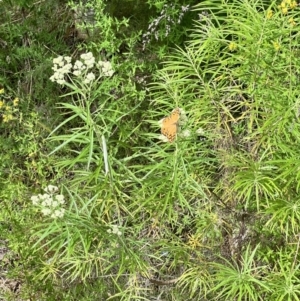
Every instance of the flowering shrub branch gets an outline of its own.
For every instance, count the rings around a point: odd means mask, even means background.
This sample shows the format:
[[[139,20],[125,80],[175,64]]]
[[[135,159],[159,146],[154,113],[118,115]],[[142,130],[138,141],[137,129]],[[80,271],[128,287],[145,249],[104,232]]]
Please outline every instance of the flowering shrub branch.
[[[111,77],[114,73],[111,63],[107,61],[101,61],[95,62],[95,58],[91,52],[81,54],[80,59],[75,61],[73,66],[71,62],[71,57],[67,56],[60,56],[53,59],[53,65],[52,69],[54,73],[50,78],[51,82],[56,82],[61,85],[66,84],[66,76],[70,77],[71,74],[82,79],[84,84],[88,84],[92,82],[96,79],[95,73],[98,72],[100,77]]]

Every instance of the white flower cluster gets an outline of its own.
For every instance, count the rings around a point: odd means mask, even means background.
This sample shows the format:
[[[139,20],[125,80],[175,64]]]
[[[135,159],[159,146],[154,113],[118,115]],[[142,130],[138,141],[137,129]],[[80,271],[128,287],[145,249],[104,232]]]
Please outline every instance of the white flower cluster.
[[[201,136],[205,135],[205,132],[203,128],[199,128],[196,130],[196,134],[199,136]]]
[[[169,139],[165,136],[162,134],[161,133],[158,137],[158,139],[165,143],[168,143],[169,141]]]
[[[60,194],[56,194],[58,190],[58,187],[51,185],[49,185],[43,190],[47,193],[35,195],[31,197],[31,202],[32,200],[33,205],[38,206],[41,208],[41,212],[42,212],[44,216],[49,216],[52,218],[61,218],[64,216],[65,210],[62,206],[65,203],[64,196]]]
[[[87,68],[87,69],[91,69],[94,65],[95,63],[95,59],[92,53],[90,52],[82,54],[81,54],[80,58],[82,59]]]
[[[85,84],[89,84],[91,82],[95,79],[95,74],[92,72],[87,72],[94,67],[95,63],[95,59],[92,53],[90,52],[82,54],[81,55],[80,57],[82,61],[78,60],[74,63],[73,74],[76,76],[82,76]]]
[[[57,82],[57,83],[62,85],[65,84],[65,75],[71,72],[72,65],[71,62],[71,57],[67,56],[63,57],[64,56],[60,56],[58,57],[53,59],[53,65],[52,69],[54,72],[54,73],[50,78],[51,81],[53,82]]]
[[[98,67],[101,71],[103,75],[103,76],[107,76],[109,77],[113,75],[114,73],[114,71],[110,62],[108,61],[99,61],[97,65]]]
[[[112,76],[114,73],[111,63],[107,61],[106,62],[100,61],[95,65],[95,58],[91,52],[80,54],[80,60],[78,60],[74,63],[74,67],[71,63],[71,58],[67,56],[63,57],[62,55],[57,58],[53,59],[53,65],[52,69],[54,73],[50,78],[51,81],[62,85],[66,83],[65,79],[65,75],[69,74],[71,73],[77,77],[82,77],[85,84],[89,84],[96,78],[95,74],[91,71],[95,66],[99,69],[100,75],[105,76]]]
[[[119,230],[119,226],[115,225],[112,225],[110,230],[109,228],[107,231],[109,233],[115,234],[119,236],[123,235],[121,234],[123,233]]]
[[[184,138],[187,138],[191,136],[191,131],[187,129],[186,129],[180,133],[180,136]]]

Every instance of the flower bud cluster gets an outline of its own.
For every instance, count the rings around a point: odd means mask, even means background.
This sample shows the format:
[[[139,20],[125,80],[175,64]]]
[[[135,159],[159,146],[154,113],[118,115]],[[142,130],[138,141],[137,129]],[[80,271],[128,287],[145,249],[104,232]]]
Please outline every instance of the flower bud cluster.
[[[121,234],[123,233],[119,230],[119,226],[115,225],[112,225],[110,230],[109,228],[107,231],[109,233],[115,234],[119,236],[123,235]]]
[[[32,196],[31,200],[34,206],[36,206],[40,207],[41,211],[44,216],[49,216],[54,219],[58,218],[62,218],[64,216],[65,210],[63,207],[64,202],[65,204],[64,196],[60,194],[57,194],[58,190],[58,187],[52,185],[48,185],[44,190],[45,192],[44,194],[40,194]]]

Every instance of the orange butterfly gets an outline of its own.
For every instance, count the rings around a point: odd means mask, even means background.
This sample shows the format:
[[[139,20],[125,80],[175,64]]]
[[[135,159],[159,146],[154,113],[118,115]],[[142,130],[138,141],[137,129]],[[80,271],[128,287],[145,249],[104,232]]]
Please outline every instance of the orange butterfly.
[[[181,109],[177,108],[175,109],[174,109],[170,115],[170,116],[164,118],[161,123],[161,133],[167,138],[169,142],[173,142],[175,140],[177,132],[178,132],[178,123],[180,119],[180,110]]]

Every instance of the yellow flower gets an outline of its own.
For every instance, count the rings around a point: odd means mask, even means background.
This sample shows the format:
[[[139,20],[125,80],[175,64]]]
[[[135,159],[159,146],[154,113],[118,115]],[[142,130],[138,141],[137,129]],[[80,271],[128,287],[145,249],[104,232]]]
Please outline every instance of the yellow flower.
[[[8,104],[6,107],[5,105],[5,110],[8,111],[12,110],[11,109],[11,108]]]
[[[267,13],[266,17],[267,19],[271,19],[271,18],[273,15],[273,11],[272,10],[268,10]]]
[[[286,7],[284,8],[282,8],[282,12],[283,14],[287,14],[288,12],[288,8]]]
[[[229,46],[228,46],[230,51],[233,51],[237,49],[237,44],[234,42],[230,42]]]
[[[293,9],[297,7],[298,5],[296,1],[292,1],[290,4],[291,9]]]
[[[0,94],[3,94],[4,92],[4,88],[0,89]]]
[[[285,8],[286,8],[286,2],[284,1],[282,1],[280,5],[277,6],[282,9]]]
[[[6,114],[8,115],[4,114],[3,115],[3,121],[4,123],[8,122],[13,119],[13,118],[12,114]]]
[[[15,106],[18,106],[19,100],[20,99],[16,97],[13,101],[13,105]]]
[[[0,110],[4,105],[4,101],[0,101]]]
[[[280,44],[277,42],[273,42],[273,45],[276,51],[278,51],[280,48]]]
[[[188,238],[189,238],[187,244],[193,249],[198,248],[196,247],[201,247],[202,244],[201,243],[199,240],[199,236],[198,238],[197,235],[189,235]]]
[[[296,23],[292,17],[288,20],[291,26],[295,26],[296,24]]]

